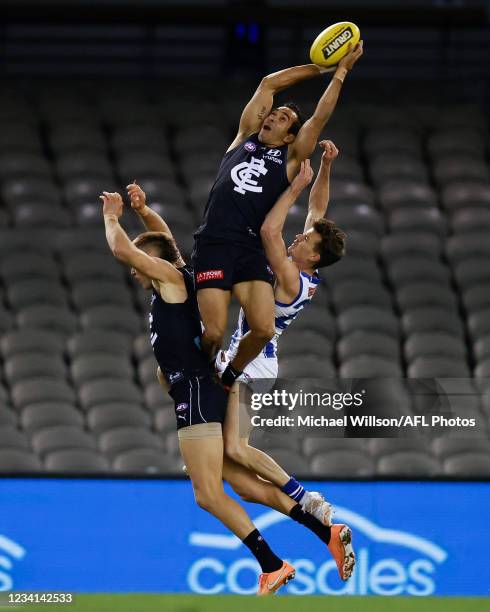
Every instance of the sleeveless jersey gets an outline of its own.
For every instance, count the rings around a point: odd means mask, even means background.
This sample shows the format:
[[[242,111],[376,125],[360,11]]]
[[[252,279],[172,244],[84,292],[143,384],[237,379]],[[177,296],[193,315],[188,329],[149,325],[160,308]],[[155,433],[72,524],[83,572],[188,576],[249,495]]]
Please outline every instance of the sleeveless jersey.
[[[201,325],[192,271],[188,266],[179,269],[183,276],[188,296],[186,301],[182,303],[168,303],[164,301],[157,291],[153,290],[151,301],[151,309],[149,317],[150,327],[150,341],[158,364],[171,384],[186,374],[192,375],[209,373],[210,369],[209,360],[200,349]]]
[[[301,311],[312,299],[321,280],[317,273],[313,276],[301,271],[300,273],[300,288],[298,294],[290,304],[284,304],[275,300],[275,332],[274,336],[261,351],[256,359],[261,358],[277,358],[277,346],[279,338]],[[240,309],[237,328],[232,336],[228,353],[231,360],[236,353],[241,339],[249,329],[244,313],[243,309]]]
[[[262,248],[260,237],[260,229],[265,217],[276,201],[289,185],[286,172],[288,145],[272,148],[259,142],[257,134],[253,134],[235,148],[226,153],[220,165],[217,177],[209,195],[204,214],[203,222],[196,232],[195,237],[213,241],[230,241],[239,242]]]

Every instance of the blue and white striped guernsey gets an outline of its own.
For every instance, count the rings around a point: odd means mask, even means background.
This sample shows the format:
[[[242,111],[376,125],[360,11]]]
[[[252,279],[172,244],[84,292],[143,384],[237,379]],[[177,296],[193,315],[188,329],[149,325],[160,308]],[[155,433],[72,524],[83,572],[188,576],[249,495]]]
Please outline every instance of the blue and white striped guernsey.
[[[312,299],[321,280],[316,271],[313,276],[302,271],[299,273],[300,283],[300,288],[298,294],[290,304],[285,304],[275,300],[275,334],[256,358],[277,358],[277,345],[279,337],[298,315],[301,311]],[[249,330],[243,309],[240,309],[237,328],[232,336],[228,353],[230,360],[236,354],[240,342],[242,338]]]

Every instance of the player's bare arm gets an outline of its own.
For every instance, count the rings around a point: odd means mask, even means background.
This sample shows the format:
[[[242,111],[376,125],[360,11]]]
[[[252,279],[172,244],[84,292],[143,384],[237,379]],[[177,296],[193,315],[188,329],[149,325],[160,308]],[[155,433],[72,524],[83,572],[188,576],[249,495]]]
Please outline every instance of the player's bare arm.
[[[136,181],[126,186],[132,209],[138,214],[145,228],[149,231],[156,231],[165,233],[172,237],[173,237],[170,229],[167,223],[163,220],[161,216],[149,207],[146,202],[146,195],[140,185],[138,185]]]
[[[266,217],[261,229],[261,236],[267,259],[277,279],[275,294],[279,301],[286,302],[291,302],[298,293],[300,283],[298,273],[298,269],[288,256],[282,233],[289,210],[295,202],[305,187],[309,185],[314,174],[309,160],[301,162],[300,170],[290,186],[281,196]]]
[[[332,114],[336,106],[343,83],[348,73],[363,54],[363,43],[361,40],[357,45],[350,49],[346,56],[341,59],[329,85],[319,101],[313,115],[306,121],[299,131],[294,141],[290,147],[290,151],[288,159],[288,178],[295,175],[301,162],[312,154],[322,131]]]
[[[244,109],[241,116],[237,135],[228,150],[233,149],[248,136],[259,130],[264,120],[270,112],[273,105],[274,95],[301,81],[318,76],[324,72],[322,68],[314,64],[310,64],[288,68],[268,75],[263,78],[253,96]]]
[[[325,216],[328,207],[330,186],[330,177],[331,167],[339,152],[337,148],[333,142],[329,140],[322,140],[319,144],[323,151],[320,168],[314,183],[311,189],[309,197],[308,211],[305,223],[304,232],[305,233],[312,228],[315,221]]]
[[[109,246],[116,259],[140,272],[158,283],[166,283],[178,285],[182,285],[182,275],[172,264],[160,258],[151,256],[135,246],[119,223],[123,210],[123,202],[119,193],[104,192],[100,197],[103,203],[103,209],[106,237]]]

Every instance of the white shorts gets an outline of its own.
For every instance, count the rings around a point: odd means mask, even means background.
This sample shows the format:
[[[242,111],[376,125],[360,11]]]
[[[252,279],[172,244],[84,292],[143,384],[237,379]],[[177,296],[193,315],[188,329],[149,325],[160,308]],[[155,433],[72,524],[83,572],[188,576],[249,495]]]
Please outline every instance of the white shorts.
[[[248,384],[254,392],[261,393],[266,393],[274,386],[278,373],[278,362],[277,357],[267,357],[260,355],[247,365],[237,381]],[[221,350],[218,354],[216,360],[216,366],[219,372],[222,372],[235,355]]]

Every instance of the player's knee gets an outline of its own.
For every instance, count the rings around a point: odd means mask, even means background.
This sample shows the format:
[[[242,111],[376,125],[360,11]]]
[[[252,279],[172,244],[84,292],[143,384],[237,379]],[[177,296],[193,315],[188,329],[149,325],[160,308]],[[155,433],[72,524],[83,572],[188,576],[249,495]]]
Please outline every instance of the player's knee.
[[[246,465],[247,461],[247,457],[246,448],[241,444],[234,441],[229,441],[225,440],[225,453],[227,457],[231,459],[237,463],[241,465]]]
[[[269,322],[263,321],[254,326],[252,329],[253,332],[256,337],[264,341],[264,344],[272,339],[275,333],[275,328],[273,323]]]
[[[198,506],[204,510],[212,512],[215,506],[216,502],[216,496],[213,495],[211,489],[199,488],[195,488],[194,491],[195,500]]]
[[[217,325],[208,325],[205,329],[205,333],[204,333],[206,341],[213,344],[217,346],[222,346],[223,339],[225,332],[225,326]]]

